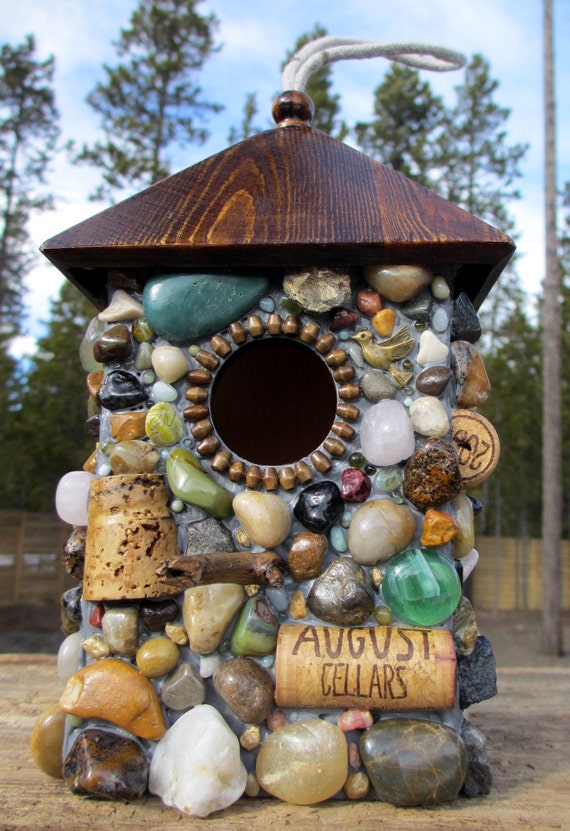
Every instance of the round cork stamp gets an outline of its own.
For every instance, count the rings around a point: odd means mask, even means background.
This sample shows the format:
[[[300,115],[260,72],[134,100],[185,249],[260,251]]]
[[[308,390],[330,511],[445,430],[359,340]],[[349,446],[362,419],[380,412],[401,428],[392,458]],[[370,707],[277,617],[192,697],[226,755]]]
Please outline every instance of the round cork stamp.
[[[466,490],[479,484],[491,475],[497,465],[500,455],[500,442],[496,430],[486,418],[475,412],[465,409],[459,409],[452,412],[452,436],[458,454],[461,476]]]

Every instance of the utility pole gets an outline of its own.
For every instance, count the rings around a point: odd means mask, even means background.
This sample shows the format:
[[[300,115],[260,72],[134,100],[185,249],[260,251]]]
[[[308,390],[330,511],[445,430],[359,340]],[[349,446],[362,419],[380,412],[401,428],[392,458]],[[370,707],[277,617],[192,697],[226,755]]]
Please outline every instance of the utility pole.
[[[545,652],[552,655],[562,655],[561,594],[561,549],[562,487],[561,448],[562,444],[561,368],[561,271],[558,253],[556,210],[556,145],[553,34],[553,0],[543,0],[543,63],[544,85],[544,169],[545,191],[545,255],[546,275],[544,287],[543,350],[543,483],[542,487],[543,507],[543,588],[542,645]]]

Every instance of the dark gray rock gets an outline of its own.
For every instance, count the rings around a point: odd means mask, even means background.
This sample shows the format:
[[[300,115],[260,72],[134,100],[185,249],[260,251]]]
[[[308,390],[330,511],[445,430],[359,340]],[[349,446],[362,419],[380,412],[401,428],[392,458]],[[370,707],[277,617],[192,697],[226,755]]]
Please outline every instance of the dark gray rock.
[[[481,338],[481,326],[476,312],[467,294],[461,292],[453,303],[453,311],[451,327],[451,341],[464,340],[475,343]]]
[[[473,652],[469,656],[458,658],[457,674],[459,694],[459,705],[461,709],[465,709],[474,704],[493,697],[497,694],[496,671],[496,664],[495,659],[490,641],[484,636],[479,635]]]
[[[467,773],[460,792],[461,795],[470,798],[490,794],[493,778],[490,762],[486,750],[486,738],[476,726],[464,719],[461,726],[461,734],[467,753]]]
[[[327,622],[343,626],[355,626],[365,621],[374,610],[374,598],[367,574],[361,566],[351,558],[337,558],[313,584],[307,597],[307,606],[314,615]]]

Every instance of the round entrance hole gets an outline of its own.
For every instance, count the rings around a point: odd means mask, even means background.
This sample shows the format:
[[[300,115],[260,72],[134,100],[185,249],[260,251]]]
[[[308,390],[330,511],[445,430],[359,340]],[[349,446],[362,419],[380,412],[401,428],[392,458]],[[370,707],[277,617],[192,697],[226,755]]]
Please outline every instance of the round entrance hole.
[[[282,339],[253,341],[233,353],[218,372],[212,389],[210,406],[212,419],[217,434],[230,450],[245,460],[258,465],[277,465],[290,464],[312,453],[325,439],[334,421],[337,403],[336,386],[331,374],[323,360],[310,348],[299,342]]]

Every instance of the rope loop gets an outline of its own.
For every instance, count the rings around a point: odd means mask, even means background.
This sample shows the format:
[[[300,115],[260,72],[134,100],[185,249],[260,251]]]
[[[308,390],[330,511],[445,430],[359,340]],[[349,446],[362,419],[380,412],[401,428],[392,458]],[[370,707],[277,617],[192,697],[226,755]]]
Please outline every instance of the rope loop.
[[[324,36],[308,43],[295,53],[284,69],[282,76],[282,90],[295,90],[303,92],[311,75],[328,64],[342,60],[382,57],[404,64],[413,68],[442,72],[455,70],[465,66],[466,56],[456,51],[441,47],[411,42],[384,44],[364,39],[336,36]]]

